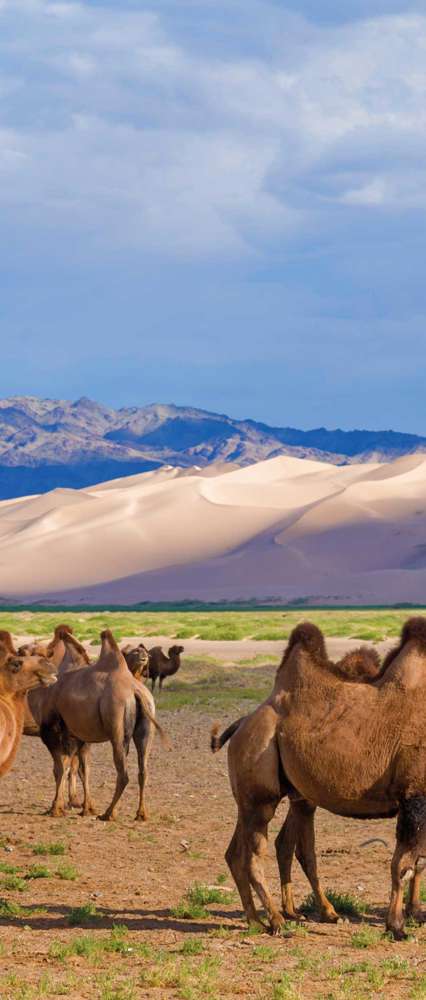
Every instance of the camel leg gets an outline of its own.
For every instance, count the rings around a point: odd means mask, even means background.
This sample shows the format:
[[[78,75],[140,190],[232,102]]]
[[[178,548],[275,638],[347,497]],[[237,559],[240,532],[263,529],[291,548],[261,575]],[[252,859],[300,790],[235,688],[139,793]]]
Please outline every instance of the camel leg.
[[[424,922],[425,918],[425,915],[422,908],[420,895],[422,872],[416,865],[416,870],[414,875],[410,882],[409,886],[408,899],[406,907],[406,915],[413,918],[418,923]]]
[[[76,744],[67,731],[62,719],[58,717],[49,725],[43,725],[40,730],[41,739],[51,754],[53,761],[53,770],[56,787],[54,799],[48,814],[54,817],[61,817],[66,815],[65,793],[71,758],[76,749]]]
[[[245,914],[249,925],[264,928],[256,910],[247,869],[243,829],[241,822],[238,819],[235,830],[225,854],[225,859],[227,863],[238,889]]]
[[[318,877],[315,844],[314,818],[315,808],[304,801],[299,801],[291,803],[291,808],[294,812],[297,829],[296,836],[296,857],[310,883],[316,904],[320,914],[321,922],[338,923],[339,917],[334,908],[325,895]]]
[[[145,821],[148,817],[148,813],[145,805],[144,796],[144,792],[147,773],[147,765],[154,735],[154,727],[143,715],[137,722],[133,736],[134,745],[135,745],[138,757],[139,800],[138,808],[135,818],[138,821]]]
[[[122,738],[119,742],[114,739],[112,741],[114,763],[117,775],[115,791],[111,803],[103,814],[98,817],[101,821],[111,821],[115,819],[115,808],[125,789],[129,781],[127,766],[128,746]]]
[[[160,693],[162,690],[163,682],[163,678],[160,674],[159,681],[159,689]]]
[[[78,755],[75,755],[71,758],[69,776],[69,805],[73,807],[79,807],[81,803],[79,801],[77,793],[77,775],[79,771],[79,759]]]
[[[278,934],[285,921],[282,915],[277,908],[272,898],[267,885],[264,872],[263,859],[267,849],[267,839],[268,825],[275,813],[278,802],[273,803],[269,802],[257,807],[256,811],[251,813],[247,827],[247,859],[250,882],[266,911],[273,934]]]
[[[291,874],[292,863],[296,846],[297,836],[297,818],[291,805],[290,806],[286,819],[275,841],[277,859],[280,875],[283,914],[287,919],[294,920],[304,920],[304,917],[295,910]]]
[[[79,754],[79,773],[83,785],[84,797],[83,806],[81,814],[83,816],[96,815],[97,810],[91,797],[90,788],[90,765],[91,761],[90,754],[90,745],[85,743],[80,747]]]
[[[403,902],[403,884],[406,879],[410,879],[412,883],[407,911],[418,919],[422,919],[419,903],[419,877],[426,865],[426,797],[417,795],[401,802],[396,831],[397,841],[391,865],[391,873],[392,883],[390,903],[386,923],[387,928],[398,941],[406,938],[404,927]]]

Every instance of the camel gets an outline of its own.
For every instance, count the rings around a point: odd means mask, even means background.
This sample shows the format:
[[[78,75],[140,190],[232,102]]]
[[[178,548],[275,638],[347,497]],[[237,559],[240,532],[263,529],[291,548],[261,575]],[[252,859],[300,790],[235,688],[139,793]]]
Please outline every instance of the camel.
[[[83,646],[74,638],[72,628],[64,623],[55,627],[53,639],[44,646],[46,655],[57,668],[57,675],[60,676],[70,670],[77,669],[90,663],[89,657]],[[38,687],[29,692],[25,708],[24,727],[24,735],[33,736],[40,736],[40,727],[42,722],[44,709],[47,704],[47,691],[42,687]],[[79,772],[82,779],[82,765],[81,752],[72,755],[70,763],[69,776],[69,805],[77,808],[80,804],[77,793],[77,776]],[[19,649],[28,649],[34,656],[36,651],[42,648],[39,643],[35,642]],[[86,815],[91,813],[92,807],[89,801],[86,805]],[[88,748],[84,748],[83,755],[89,752]]]
[[[133,647],[129,644],[123,647],[121,651],[126,661],[128,668],[133,675],[135,677],[141,681],[149,675],[149,653],[143,643],[140,643],[137,647]]]
[[[43,716],[40,736],[53,757],[56,791],[51,810],[52,816],[61,816],[65,814],[64,783],[71,756],[79,749],[83,753],[82,772],[84,791],[83,813],[92,808],[89,789],[89,762],[85,748],[87,744],[111,742],[117,775],[116,786],[112,801],[100,819],[107,821],[115,819],[117,804],[128,782],[127,759],[131,739],[133,739],[138,755],[139,775],[139,802],[135,819],[146,820],[147,814],[144,799],[147,762],[155,728],[164,736],[155,718],[155,704],[152,696],[145,686],[130,673],[125,660],[111,632],[106,630],[101,633],[101,652],[98,660],[90,666],[68,671],[58,678]],[[72,637],[68,637],[64,642],[68,647]]]
[[[168,649],[168,656],[166,656],[160,646],[154,647],[149,650],[149,676],[151,679],[152,691],[154,691],[156,680],[159,679],[159,687],[161,692],[165,677],[172,676],[179,670],[181,665],[180,658],[184,650],[184,646],[174,645]]]
[[[290,811],[275,843],[281,879],[283,911],[287,917],[296,918],[291,885],[291,864],[294,851],[310,881],[323,920],[337,921],[338,917],[321,889],[316,868],[313,819],[316,806],[321,805],[336,813],[358,817],[395,815],[400,810],[398,842],[393,863],[393,890],[387,925],[395,937],[403,937],[401,871],[412,875],[408,911],[419,917],[420,873],[426,858],[415,850],[423,844],[410,846],[412,866],[402,869],[407,860],[407,838],[413,837],[413,810],[419,809],[417,801],[425,780],[422,763],[405,768],[405,756],[414,754],[410,744],[405,745],[416,683],[422,686],[422,659],[426,654],[426,619],[415,619],[405,625],[399,647],[388,656],[381,668],[375,651],[363,649],[350,654],[337,665],[327,660],[323,637],[317,628],[307,623],[293,632],[279,668],[272,694],[254,713],[234,723],[218,738],[216,726],[212,733],[212,749],[217,752],[229,738],[229,770],[232,789],[238,805],[238,822],[226,856],[239,890],[248,921],[259,923],[250,887],[255,888],[267,912],[272,932],[279,932],[283,919],[272,900],[264,878],[262,863],[268,825],[281,798],[290,796]],[[367,744],[367,764],[379,758],[374,737],[385,740],[387,724],[396,734],[398,780],[396,792],[386,793],[386,764],[382,765],[385,779],[378,783],[378,801],[371,800],[371,792],[365,792],[365,766],[359,748],[364,738]],[[319,745],[323,765],[314,794],[309,769],[300,776],[299,754],[306,753],[306,745],[311,749],[309,759],[313,772]],[[345,781],[345,775],[355,775],[362,790],[360,801],[345,803],[339,783]],[[337,761],[339,767],[334,803],[327,791]],[[382,730],[376,728],[374,712],[383,708],[386,717]],[[399,733],[401,691],[405,702],[404,722]],[[365,705],[371,710],[370,723],[364,724]],[[332,750],[327,758],[331,725]],[[420,719],[417,728],[423,739],[423,727]],[[341,716],[348,725],[338,729]]]
[[[54,683],[56,678],[54,665],[44,658],[33,656],[18,657],[11,651],[12,641],[10,635],[6,632],[7,640],[0,642],[0,776],[6,774],[10,769],[14,761],[21,739],[23,728],[26,694],[34,687],[41,684],[46,686]]]

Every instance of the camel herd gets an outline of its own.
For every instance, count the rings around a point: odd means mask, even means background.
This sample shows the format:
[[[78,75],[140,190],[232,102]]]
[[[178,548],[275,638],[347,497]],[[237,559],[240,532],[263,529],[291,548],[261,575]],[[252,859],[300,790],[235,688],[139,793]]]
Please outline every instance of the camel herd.
[[[426,862],[426,618],[416,617],[405,622],[399,644],[381,661],[374,650],[364,646],[335,663],[329,659],[322,632],[308,621],[293,630],[279,666],[270,696],[250,714],[237,720],[219,736],[218,724],[212,729],[211,748],[216,753],[227,743],[230,784],[238,809],[236,828],[225,855],[249,923],[264,926],[254,904],[253,889],[265,910],[272,933],[279,933],[286,919],[300,919],[294,904],[291,877],[294,854],[307,876],[323,921],[335,922],[339,919],[318,878],[313,817],[318,806],[340,816],[362,819],[397,817],[395,849],[391,866],[391,895],[386,925],[396,939],[404,938],[403,882],[409,881],[405,914],[421,920],[420,881]],[[114,797],[100,819],[111,820],[128,781],[127,760],[131,740],[136,746],[139,770],[139,799],[136,820],[147,819],[144,797],[147,761],[155,730],[166,739],[155,717],[155,700],[143,681],[150,675],[153,687],[179,668],[183,647],[172,646],[167,657],[158,646],[149,652],[144,645],[120,650],[110,630],[102,631],[100,656],[93,663],[69,627],[58,626],[51,642],[45,648],[36,643],[16,650],[9,632],[0,632],[0,776],[11,767],[22,733],[40,737],[52,756],[56,790],[50,813],[54,816],[65,815],[67,788],[70,805],[76,802],[76,780],[79,773],[84,789],[83,815],[95,812],[90,790],[90,743],[111,742],[116,773]],[[263,864],[269,824],[283,798],[290,800],[288,814],[275,842],[281,887],[281,910],[275,904],[265,878]]]

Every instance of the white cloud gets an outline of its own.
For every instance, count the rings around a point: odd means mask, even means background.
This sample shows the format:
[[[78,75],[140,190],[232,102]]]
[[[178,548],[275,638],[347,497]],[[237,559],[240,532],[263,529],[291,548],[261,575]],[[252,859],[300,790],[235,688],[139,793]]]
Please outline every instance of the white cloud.
[[[315,27],[274,7],[248,0],[245,11],[254,38],[258,18],[259,49],[236,36],[224,55],[203,52],[196,44],[203,10],[195,4],[191,18],[187,4],[179,31],[163,5],[157,13],[43,0],[18,0],[0,7],[0,54],[5,70],[0,83],[0,200],[4,209],[13,208],[15,226],[84,236],[84,252],[140,249],[173,255],[235,255],[260,253],[301,233],[329,228],[355,205],[369,211],[426,207],[425,185],[418,163],[425,153],[426,101],[426,17],[414,14],[372,18],[341,27]],[[8,108],[1,98],[8,90]]]

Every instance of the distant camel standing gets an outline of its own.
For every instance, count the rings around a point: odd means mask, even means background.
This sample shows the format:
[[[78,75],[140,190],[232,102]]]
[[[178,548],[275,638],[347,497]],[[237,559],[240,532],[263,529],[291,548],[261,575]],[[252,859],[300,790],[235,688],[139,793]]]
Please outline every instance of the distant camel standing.
[[[139,802],[136,819],[143,820],[147,818],[144,797],[147,761],[155,729],[162,731],[155,719],[155,704],[152,696],[143,684],[132,676],[111,632],[107,629],[101,633],[101,652],[98,660],[90,666],[67,672],[60,677],[52,690],[41,728],[41,737],[53,756],[56,791],[51,810],[53,816],[65,815],[64,784],[71,756],[87,744],[111,742],[117,778],[115,791],[111,802],[104,814],[99,818],[107,821],[114,819],[116,806],[128,782],[127,760],[130,740],[134,741],[138,756],[139,774]],[[84,810],[90,800],[89,781],[89,762],[86,754],[83,762]],[[71,636],[64,642],[69,645]]]
[[[168,656],[166,656],[160,646],[154,647],[149,650],[149,676],[151,679],[152,691],[154,691],[156,680],[159,679],[159,687],[161,692],[164,679],[175,674],[181,668],[181,655],[184,651],[184,646],[174,645],[168,649]]]
[[[4,775],[12,767],[22,736],[25,710],[26,694],[33,686],[53,684],[56,678],[54,666],[46,659],[35,656],[19,657],[10,652],[10,642],[0,642],[0,776]]]

